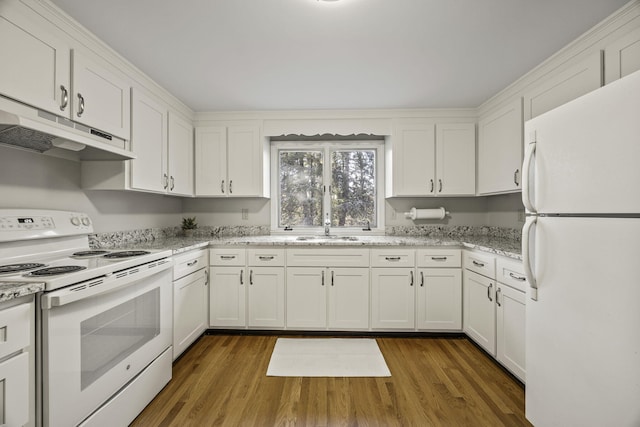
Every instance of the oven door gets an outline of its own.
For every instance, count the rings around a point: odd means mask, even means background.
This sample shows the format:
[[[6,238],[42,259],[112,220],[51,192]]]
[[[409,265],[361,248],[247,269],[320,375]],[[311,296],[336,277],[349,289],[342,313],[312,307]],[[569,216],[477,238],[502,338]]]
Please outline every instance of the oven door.
[[[80,423],[137,375],[157,357],[171,345],[172,305],[171,283],[172,269],[168,268],[122,287],[63,305],[42,309],[42,414],[44,426],[74,426]],[[56,291],[43,295],[41,307],[51,306],[48,302],[56,299]]]

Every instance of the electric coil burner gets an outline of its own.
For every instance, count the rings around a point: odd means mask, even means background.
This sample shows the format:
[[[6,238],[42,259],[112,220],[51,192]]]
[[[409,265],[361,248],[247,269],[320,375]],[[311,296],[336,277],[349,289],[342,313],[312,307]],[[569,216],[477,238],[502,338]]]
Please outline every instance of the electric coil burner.
[[[34,269],[44,267],[46,264],[38,263],[21,263],[19,264],[14,264],[4,265],[0,266],[0,274],[4,274],[15,273]]]
[[[103,256],[105,257],[103,258],[112,259],[126,258],[138,256],[145,255],[149,254],[151,252],[138,250],[139,251],[122,251],[109,253]]]
[[[73,253],[72,256],[77,257],[85,257],[102,256],[109,253],[109,251],[105,250],[89,250],[85,251],[81,251]]]
[[[88,267],[73,265],[69,266],[58,266],[39,269],[26,274],[33,276],[51,276],[65,274],[82,270],[86,269]]]

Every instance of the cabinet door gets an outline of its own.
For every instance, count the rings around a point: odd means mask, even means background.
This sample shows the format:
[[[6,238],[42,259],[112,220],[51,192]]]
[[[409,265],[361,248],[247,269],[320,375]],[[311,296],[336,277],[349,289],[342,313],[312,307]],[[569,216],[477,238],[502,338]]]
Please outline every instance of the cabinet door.
[[[463,286],[464,300],[463,304],[464,310],[463,328],[465,333],[472,339],[482,347],[490,354],[495,357],[496,353],[496,313],[494,300],[495,298],[495,282],[491,279],[485,277],[465,269]]]
[[[73,120],[117,136],[126,140],[130,139],[130,87],[128,83],[104,67],[100,66],[80,52],[72,50],[72,108]]]
[[[206,277],[205,268],[173,282],[174,290],[173,343],[173,358],[174,360],[206,330],[207,326],[207,294]]]
[[[415,276],[413,268],[372,268],[371,273],[371,327],[375,329],[415,329]]]
[[[286,304],[286,323],[288,328],[326,328],[327,321],[326,304],[327,299],[326,282],[326,269],[318,267],[288,267],[286,274],[286,293],[287,297]]]
[[[196,196],[226,196],[227,183],[227,131],[226,127],[197,127],[195,133],[195,192]]]
[[[259,127],[255,126],[232,126],[228,128],[228,141],[227,146],[228,154],[227,158],[228,176],[228,195],[237,197],[252,196],[261,196],[262,190],[262,156]]]
[[[168,165],[169,185],[168,189],[169,193],[188,196],[193,196],[193,172],[194,156],[193,127],[189,122],[172,113],[169,113],[168,136]]]
[[[462,195],[475,195],[476,160],[475,149],[475,124],[437,124],[436,155],[437,195],[457,196]]]
[[[27,9],[19,2],[0,2],[0,55],[3,59],[0,69],[0,94],[61,116],[70,117],[70,49],[66,44],[56,39],[47,29],[48,23],[41,17],[22,9]]]
[[[328,324],[330,329],[345,329],[349,330],[360,329],[368,329],[369,325],[369,268],[333,268],[329,270],[329,315]]]
[[[497,359],[521,380],[525,381],[526,305],[526,293],[498,283],[496,295],[497,315]]]
[[[418,270],[417,305],[417,319],[416,324],[418,329],[441,330],[462,330],[462,274],[460,268],[431,268]]]
[[[523,157],[523,118],[522,97],[478,120],[479,121],[478,152],[478,177],[477,188],[478,194],[504,193],[517,191],[521,190],[521,169]]]
[[[602,86],[602,62],[602,52],[598,51],[577,64],[572,66],[548,79],[537,86],[529,92],[525,94],[525,120],[528,120],[598,88]]]
[[[283,328],[285,324],[284,320],[285,316],[285,296],[284,267],[249,267],[248,310],[248,327],[254,327]]]
[[[24,426],[29,420],[29,407],[30,403],[29,388],[30,375],[29,362],[29,352],[24,352],[0,363],[0,411],[1,421],[3,426]]]
[[[241,327],[246,326],[245,308],[246,304],[245,300],[246,276],[244,267],[210,267],[210,299],[209,310],[210,308],[209,320],[210,326]]]
[[[392,196],[416,196],[435,195],[436,188],[435,177],[435,133],[433,124],[401,124],[396,127],[392,140]]]
[[[166,169],[167,159],[167,110],[165,106],[134,88],[132,94],[131,148],[137,158],[129,161],[130,169],[130,185],[132,189],[137,189],[165,193],[168,186],[168,177]]]
[[[604,68],[605,72],[605,84],[610,83],[640,69],[640,28],[633,31],[617,40],[605,48],[605,64]]]

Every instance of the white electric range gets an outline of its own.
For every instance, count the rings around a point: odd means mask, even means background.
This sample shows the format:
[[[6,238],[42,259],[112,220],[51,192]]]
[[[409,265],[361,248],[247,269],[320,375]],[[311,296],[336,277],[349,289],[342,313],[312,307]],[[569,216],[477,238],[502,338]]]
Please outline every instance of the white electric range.
[[[171,378],[172,296],[171,250],[95,250],[89,247],[88,237],[93,231],[92,222],[88,215],[76,212],[26,209],[0,209],[0,282],[37,282],[45,284],[45,290],[36,296],[36,395],[37,425],[50,426],[128,425]]]

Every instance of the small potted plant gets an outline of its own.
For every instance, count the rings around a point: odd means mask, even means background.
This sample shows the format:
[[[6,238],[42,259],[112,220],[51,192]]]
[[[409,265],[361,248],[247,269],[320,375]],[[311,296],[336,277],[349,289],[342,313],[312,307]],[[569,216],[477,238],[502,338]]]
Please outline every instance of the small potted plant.
[[[194,217],[185,217],[187,218],[182,218],[182,223],[181,227],[183,231],[185,237],[192,237],[194,233],[194,231],[197,227],[196,218]]]

